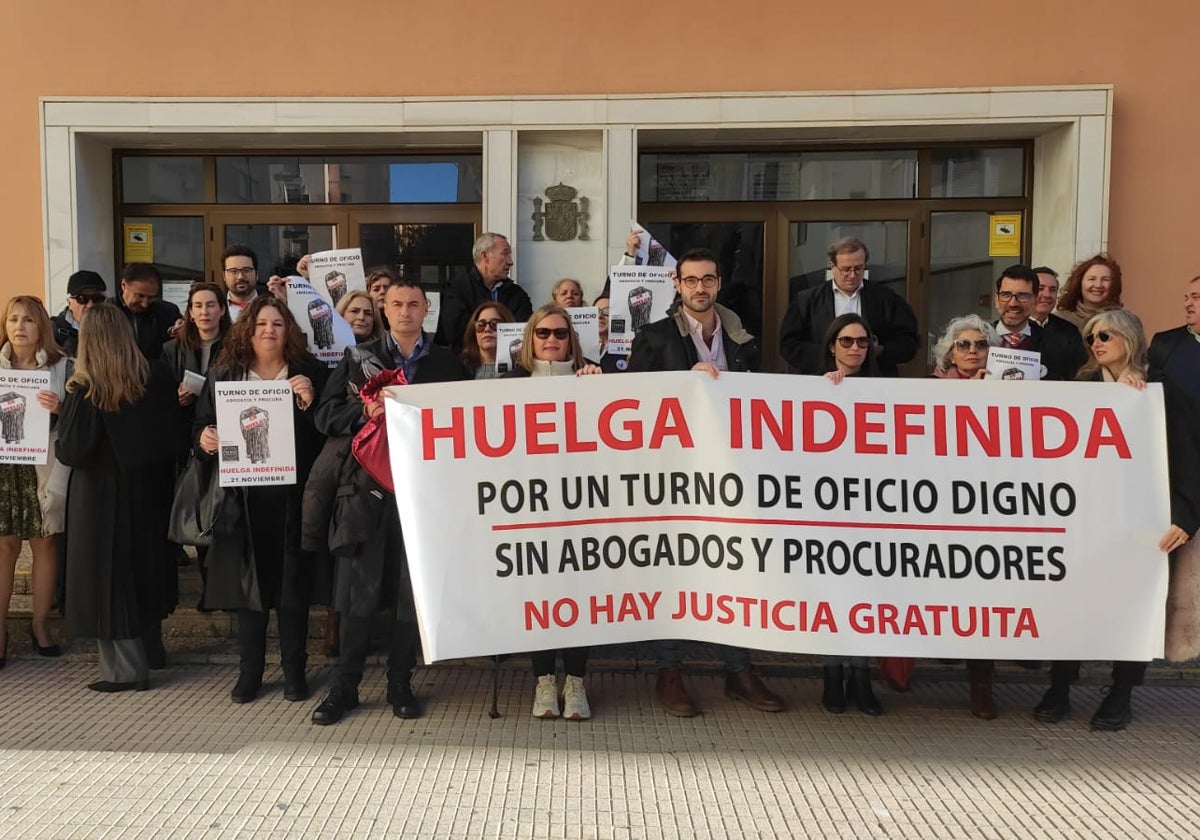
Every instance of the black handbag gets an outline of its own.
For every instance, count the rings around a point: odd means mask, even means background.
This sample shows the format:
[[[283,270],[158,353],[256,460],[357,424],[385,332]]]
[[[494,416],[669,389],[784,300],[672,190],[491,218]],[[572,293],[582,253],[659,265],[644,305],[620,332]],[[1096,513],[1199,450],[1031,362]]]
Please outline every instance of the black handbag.
[[[170,518],[167,537],[170,541],[182,545],[206,547],[211,544],[214,526],[220,515],[228,490],[219,485],[219,472],[215,460],[201,459],[192,454],[178,483]]]

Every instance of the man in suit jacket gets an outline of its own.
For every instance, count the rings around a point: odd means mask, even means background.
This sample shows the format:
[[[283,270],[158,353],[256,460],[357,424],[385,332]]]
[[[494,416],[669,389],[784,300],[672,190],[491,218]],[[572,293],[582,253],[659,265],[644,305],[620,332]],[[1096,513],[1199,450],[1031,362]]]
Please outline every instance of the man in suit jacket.
[[[1005,269],[996,283],[995,306],[1000,318],[994,324],[1000,336],[1002,347],[1039,352],[1045,371],[1043,379],[1064,381],[1073,379],[1079,366],[1069,345],[1055,333],[1037,326],[1031,319],[1039,286],[1038,275],[1029,267],[1017,264]]]
[[[793,298],[782,322],[780,337],[781,353],[792,369],[803,374],[821,374],[825,372],[825,350],[823,343],[826,331],[837,316],[849,312],[861,315],[869,324],[877,339],[876,359],[882,376],[898,376],[898,367],[914,358],[919,344],[918,320],[906,301],[885,286],[871,285],[864,280],[869,254],[866,244],[854,237],[845,237],[832,244],[828,252],[832,280],[801,292]]]
[[[1039,286],[1031,319],[1035,324],[1055,334],[1069,350],[1071,355],[1069,366],[1076,371],[1084,365],[1088,358],[1088,353],[1078,329],[1070,322],[1052,313],[1057,304],[1059,291],[1058,273],[1048,266],[1040,266],[1033,269],[1039,279]]]

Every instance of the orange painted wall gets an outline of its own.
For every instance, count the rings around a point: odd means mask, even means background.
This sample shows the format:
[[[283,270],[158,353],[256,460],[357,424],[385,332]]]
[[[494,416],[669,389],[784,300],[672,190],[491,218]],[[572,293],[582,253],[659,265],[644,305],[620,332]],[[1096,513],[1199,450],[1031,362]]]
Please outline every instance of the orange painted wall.
[[[307,0],[209,0],[201,4],[116,0],[104,5],[74,0],[8,4],[0,36],[3,76],[0,105],[8,116],[0,140],[7,189],[0,205],[0,240],[8,257],[2,292],[41,291],[44,276],[38,122],[39,96],[354,96],[870,89],[1111,83],[1115,87],[1110,226],[1110,248],[1126,269],[1127,302],[1154,330],[1181,321],[1178,299],[1185,279],[1199,273],[1192,194],[1200,180],[1200,156],[1193,151],[1200,132],[1200,65],[1191,58],[1200,21],[1200,4],[1183,0],[1015,0],[999,5],[946,0],[864,0],[845,6],[778,0],[739,3],[672,0],[586,4],[524,0],[509,5],[452,0],[423,4],[352,0],[324,4]],[[322,43],[343,61],[312,61],[307,56]]]

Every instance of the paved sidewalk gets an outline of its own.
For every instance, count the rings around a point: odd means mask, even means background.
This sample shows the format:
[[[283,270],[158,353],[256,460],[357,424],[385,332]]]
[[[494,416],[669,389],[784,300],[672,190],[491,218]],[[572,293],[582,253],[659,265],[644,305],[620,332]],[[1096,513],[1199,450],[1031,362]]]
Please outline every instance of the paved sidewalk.
[[[1089,733],[1085,723],[1099,697],[1094,684],[1075,690],[1076,717],[1055,727],[1034,722],[1029,715],[1041,686],[1009,683],[996,686],[1003,717],[987,724],[967,715],[965,682],[917,682],[909,695],[881,690],[886,716],[828,715],[818,708],[819,680],[794,677],[768,680],[791,704],[782,715],[761,714],[722,698],[719,677],[697,676],[691,684],[706,713],[692,720],[671,719],[654,708],[652,673],[610,670],[588,677],[596,719],[585,723],[534,720],[527,714],[534,680],[522,670],[501,670],[501,718],[490,720],[491,671],[463,664],[421,670],[416,683],[428,713],[418,721],[398,721],[383,702],[384,676],[377,667],[367,674],[361,707],[336,726],[314,728],[308,719],[329,671],[315,675],[313,700],[296,705],[282,700],[278,666],[268,667],[268,685],[257,703],[236,707],[227,699],[236,669],[217,665],[177,666],[155,675],[150,692],[100,696],[84,689],[96,666],[82,661],[12,660],[0,676],[5,712],[0,722],[0,830],[2,838],[404,838],[1143,837],[1200,837],[1200,688],[1148,686],[1135,693],[1136,721],[1124,734]]]

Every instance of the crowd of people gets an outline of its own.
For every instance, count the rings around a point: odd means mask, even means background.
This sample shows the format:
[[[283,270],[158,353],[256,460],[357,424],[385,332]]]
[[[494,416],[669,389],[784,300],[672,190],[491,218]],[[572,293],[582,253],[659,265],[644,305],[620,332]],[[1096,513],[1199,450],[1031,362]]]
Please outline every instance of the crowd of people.
[[[212,464],[218,452],[215,387],[218,382],[263,380],[285,382],[293,397],[297,483],[228,491],[206,545],[196,548],[204,586],[200,608],[236,612],[239,672],[230,700],[251,703],[262,692],[269,612],[277,614],[285,700],[300,702],[310,697],[306,674],[310,607],[329,607],[327,649],[338,656],[331,686],[312,712],[313,724],[333,725],[356,707],[374,620],[383,612],[388,618],[387,700],[401,719],[423,714],[411,680],[422,655],[399,517],[391,490],[352,456],[353,440],[384,408],[372,383],[381,372],[396,371],[406,383],[693,370],[712,376],[760,370],[760,342],[720,300],[722,278],[717,257],[702,248],[681,254],[672,276],[677,296],[667,317],[640,329],[628,355],[586,359],[568,309],[584,305],[583,284],[569,277],[553,285],[552,299],[538,308],[511,278],[512,252],[506,237],[488,232],[475,241],[469,273],[445,285],[437,333],[422,328],[430,305],[420,282],[381,268],[368,273],[366,291],[350,291],[336,303],[357,341],[332,371],[315,359],[287,306],[284,276],[261,277],[256,253],[240,245],[222,254],[222,283],[194,282],[184,312],[160,299],[160,278],[153,264],[126,265],[113,300],[101,275],[84,269],[69,277],[66,307],[52,318],[37,297],[9,299],[0,333],[0,369],[49,371],[51,384],[36,399],[53,416],[48,465],[0,464],[0,633],[6,633],[15,566],[24,539],[32,549],[33,614],[29,634],[36,655],[61,655],[51,631],[52,604],[58,599],[70,638],[98,639],[99,679],[88,686],[99,693],[148,689],[150,671],[166,666],[161,623],[178,604],[176,547],[166,540],[174,484],[185,465]],[[1139,319],[1123,306],[1121,267],[1105,254],[1076,265],[1061,289],[1053,269],[1011,265],[995,280],[995,321],[969,313],[950,319],[933,348],[934,378],[984,380],[991,347],[1037,351],[1044,379],[1112,383],[1142,390],[1147,382],[1163,382],[1167,407],[1172,525],[1157,547],[1178,559],[1200,524],[1200,276],[1185,284],[1184,325],[1146,339]],[[865,280],[870,254],[864,242],[846,237],[829,248],[830,281],[795,293],[782,322],[779,348],[792,373],[842,382],[847,378],[898,377],[920,345],[916,316],[900,295]],[[535,717],[583,720],[592,715],[585,687],[587,647],[532,652]],[[872,686],[872,660],[859,656],[824,659],[821,705],[835,715],[852,706],[872,717],[885,711]],[[725,695],[764,712],[781,712],[786,702],[761,681],[745,648],[716,646],[725,667]],[[665,712],[682,718],[699,712],[683,675],[680,641],[657,641],[656,697]],[[1131,695],[1147,671],[1145,662],[1116,662],[1110,690],[1090,721],[1095,730],[1120,730],[1132,719]],[[1048,690],[1033,712],[1043,722],[1064,720],[1080,662],[1053,662]],[[996,718],[991,661],[967,661],[971,715]],[[524,335],[510,371],[497,370],[497,325],[524,322]],[[602,348],[607,348],[608,287],[597,297]],[[1174,649],[1200,653],[1200,637]],[[632,261],[635,234],[622,261]],[[0,635],[0,668],[8,648]]]

